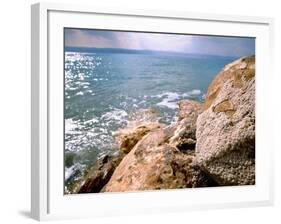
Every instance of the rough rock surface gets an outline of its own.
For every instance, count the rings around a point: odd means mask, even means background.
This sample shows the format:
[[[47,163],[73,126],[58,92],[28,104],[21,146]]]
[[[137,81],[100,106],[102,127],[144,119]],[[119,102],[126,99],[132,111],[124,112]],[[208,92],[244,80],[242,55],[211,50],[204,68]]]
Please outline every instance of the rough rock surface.
[[[195,160],[199,167],[211,176],[215,181],[221,185],[240,185],[255,184],[255,57],[253,56],[239,59],[228,65],[218,74],[209,87],[204,106],[204,111],[198,117],[197,121],[196,138],[197,138]]]
[[[202,112],[202,108],[203,108],[201,103],[191,100],[181,100],[180,102],[179,100],[179,105],[178,122],[176,130],[173,136],[169,141],[169,144],[178,148],[180,151],[193,155],[194,153],[196,141],[196,123],[198,115]]]
[[[180,100],[178,104],[179,104],[178,120],[180,121],[186,118],[188,118],[189,119],[192,126],[195,126],[198,114],[202,112],[202,104],[199,102],[192,100]]]
[[[116,169],[110,180],[102,191],[109,192],[135,191],[144,190],[179,188],[192,187],[192,170],[191,165],[193,157],[182,153],[177,149],[167,144],[167,141],[173,134],[175,127],[170,126],[165,128],[156,130],[151,132],[142,139],[124,158],[120,164]]]
[[[179,121],[172,125],[154,129],[144,136],[124,158],[120,164],[116,169],[110,180],[102,190],[106,192],[135,191],[143,190],[164,189],[179,188],[217,186],[217,183],[211,179],[193,162],[195,149],[196,139],[195,135],[196,131],[196,122],[198,114],[202,112],[202,104],[191,100],[183,100],[179,102]]]
[[[217,186],[217,184],[202,172],[193,162],[194,156],[182,152],[175,147],[168,144],[170,139],[174,135],[177,125],[175,124],[159,129],[150,132],[138,142],[135,146],[124,158],[114,172],[111,178],[102,190],[102,192],[113,192],[136,191],[144,190],[165,189],[185,188],[211,186]]]
[[[118,143],[119,147],[120,150],[125,153],[129,153],[139,140],[149,132],[156,129],[163,127],[164,125],[157,122],[143,122],[141,123],[137,123],[131,124],[127,127],[118,131],[115,135],[116,135],[116,139]]]
[[[83,181],[79,183],[74,191],[74,193],[98,193],[110,179],[114,171],[121,161],[123,159],[124,155],[123,153],[119,153],[119,154],[111,156],[106,156],[96,162],[96,164],[92,167],[90,169],[87,173],[83,179]]]

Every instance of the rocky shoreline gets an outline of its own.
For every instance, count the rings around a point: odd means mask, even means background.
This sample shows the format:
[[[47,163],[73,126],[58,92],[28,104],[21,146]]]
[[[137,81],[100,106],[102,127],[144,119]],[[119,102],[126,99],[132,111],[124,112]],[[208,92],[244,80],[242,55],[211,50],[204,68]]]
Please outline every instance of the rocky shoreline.
[[[217,75],[210,85],[204,103],[197,102],[192,100],[180,100],[179,105],[178,120],[175,124],[165,125],[153,120],[148,120],[129,124],[126,128],[118,131],[115,136],[120,150],[115,155],[107,156],[97,161],[84,175],[81,181],[75,184],[71,193],[119,192],[149,190],[223,186],[244,185],[255,185],[255,56],[241,58],[225,66]]]

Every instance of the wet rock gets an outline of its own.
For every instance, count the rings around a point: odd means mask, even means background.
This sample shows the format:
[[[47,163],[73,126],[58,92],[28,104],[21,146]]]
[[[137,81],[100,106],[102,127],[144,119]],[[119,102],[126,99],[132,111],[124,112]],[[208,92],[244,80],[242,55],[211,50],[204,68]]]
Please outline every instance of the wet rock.
[[[196,147],[195,160],[199,167],[217,182],[221,185],[240,185],[255,184],[255,56],[239,59],[228,65],[219,73],[209,87],[204,105],[204,111],[198,116],[196,128]]]
[[[108,155],[97,161],[95,165],[91,167],[85,175],[82,182],[79,182],[76,187],[76,188],[73,193],[97,193],[101,191],[101,190],[109,180],[111,177],[114,171],[121,161],[123,159],[124,155],[123,153],[118,153],[120,154],[110,156]]]

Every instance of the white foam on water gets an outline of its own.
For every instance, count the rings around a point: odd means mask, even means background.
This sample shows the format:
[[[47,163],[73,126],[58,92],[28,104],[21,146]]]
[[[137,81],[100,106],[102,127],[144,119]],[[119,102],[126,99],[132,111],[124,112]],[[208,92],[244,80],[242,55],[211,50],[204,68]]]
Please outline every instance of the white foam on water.
[[[180,96],[178,93],[174,92],[165,92],[167,93],[159,94],[158,93],[157,97],[166,97],[160,102],[156,104],[159,106],[163,106],[167,107],[171,109],[177,109],[178,107],[178,106],[177,102]]]
[[[73,121],[73,119],[69,118],[71,119],[65,119],[65,132],[67,133],[73,131],[76,127],[77,129],[77,122]]]
[[[74,121],[73,119],[69,118],[70,119],[65,119],[65,134],[81,134],[81,130],[82,126],[81,125],[78,121]]]
[[[76,132],[69,132],[65,134],[70,134],[72,135],[71,139],[67,140],[66,143],[66,148],[68,151],[79,153],[92,148],[96,148],[102,151],[103,150],[107,148],[112,144],[112,140],[109,135],[107,128],[98,127],[94,127],[94,123],[92,123],[93,127],[93,128],[86,130],[82,130],[85,128],[85,124],[81,125],[81,130]]]
[[[187,92],[191,95],[200,95],[201,94],[201,90],[197,89],[195,89],[193,90],[189,92]]]
[[[74,91],[78,89],[77,87],[69,87],[68,89],[66,85],[66,90]]]
[[[111,120],[123,121],[128,115],[126,111],[119,109],[115,108],[117,109],[112,110],[114,111],[107,112],[101,116],[101,119],[108,120],[106,121]]]
[[[91,84],[88,82],[82,82],[78,81],[74,83],[79,86],[87,86]]]
[[[73,165],[72,166],[67,168],[66,166],[65,169],[65,181],[66,181],[74,175],[75,175],[76,171],[79,170],[81,171],[84,170],[85,167],[86,166],[79,163],[77,163]],[[76,179],[80,177],[74,177],[74,179],[78,180]]]
[[[79,95],[83,95],[85,94],[81,91],[75,94],[78,96]]]
[[[66,148],[67,150],[79,153],[85,150],[85,149],[94,148],[98,149],[100,151],[99,154],[104,150],[108,151],[109,147],[111,149],[115,143],[112,137],[112,133],[111,132],[112,126],[118,126],[123,123],[127,121],[127,113],[123,110],[115,108],[111,111],[104,114],[100,117],[92,117],[91,119],[84,121],[78,121],[71,119],[65,119],[65,132],[67,140],[66,143]]]
[[[99,135],[100,134],[95,132],[89,131],[87,133],[88,138],[89,137],[95,137]]]
[[[202,97],[203,100],[207,99],[206,98],[206,94],[203,94]]]
[[[85,121],[84,124],[88,124],[97,123],[100,121],[96,118],[92,118],[92,119]]]
[[[197,96],[201,94],[201,90],[197,89],[195,89],[193,90],[183,94],[182,96],[185,97]]]
[[[151,97],[163,98],[161,102],[157,103],[158,106],[163,106],[167,107],[171,109],[177,109],[178,107],[178,101],[181,99],[187,98],[189,97],[198,96],[201,94],[201,90],[197,89],[195,89],[186,93],[180,94],[176,92],[168,92],[162,93]]]
[[[85,80],[84,79],[84,74],[83,73],[79,73],[78,76],[81,81]]]
[[[70,167],[69,168],[65,167],[65,180],[68,180],[74,173],[76,169],[75,170],[76,166],[74,165]]]

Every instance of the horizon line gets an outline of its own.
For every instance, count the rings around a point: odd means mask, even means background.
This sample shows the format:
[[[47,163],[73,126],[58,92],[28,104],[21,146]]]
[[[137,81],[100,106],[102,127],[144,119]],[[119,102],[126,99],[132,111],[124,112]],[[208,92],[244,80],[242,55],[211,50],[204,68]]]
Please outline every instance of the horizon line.
[[[188,52],[190,53],[179,51],[159,50],[143,49],[139,49],[123,48],[119,48],[95,47],[77,46],[64,46],[64,51],[66,52],[70,52],[70,48],[76,52],[82,52],[84,51],[78,51],[78,49],[83,50],[81,49],[90,50],[107,50],[120,51],[118,52],[112,52],[115,53],[126,53],[133,52],[131,53],[138,52],[142,52],[147,53],[151,52],[160,53],[165,53],[187,55],[204,55],[211,56],[230,57],[238,57],[249,56],[247,55],[242,55],[244,56],[236,55],[231,55],[213,54],[200,53],[196,53]],[[87,53],[91,53],[88,51],[84,52]],[[74,50],[75,48],[76,50],[76,51]],[[105,51],[104,53],[106,53]],[[253,55],[255,55],[254,53]]]

